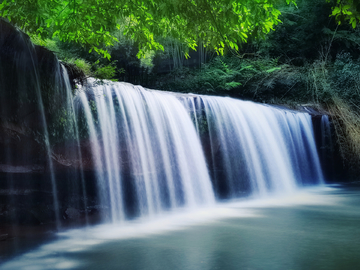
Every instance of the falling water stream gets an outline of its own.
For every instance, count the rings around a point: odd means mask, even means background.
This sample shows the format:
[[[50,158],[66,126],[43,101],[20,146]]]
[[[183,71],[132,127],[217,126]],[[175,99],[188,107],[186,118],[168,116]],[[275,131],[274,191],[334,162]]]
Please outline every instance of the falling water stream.
[[[111,211],[103,218],[115,223],[122,222],[130,217],[153,217],[160,213],[179,208],[191,208],[210,205],[217,199],[227,199],[241,197],[261,197],[276,193],[278,194],[291,192],[301,186],[322,184],[324,181],[314,139],[311,118],[309,114],[229,98],[188,95],[178,95],[165,92],[150,90],[124,83],[111,83],[103,85],[94,85],[80,91],[75,100],[76,105],[85,117],[91,144],[91,150],[98,180],[101,202]]]
[[[98,177],[99,190],[102,190],[101,199],[111,210],[110,221],[115,222],[120,222],[124,220],[130,208],[134,208],[132,215],[152,217],[164,211],[181,207],[187,207],[191,208],[201,205],[213,204],[215,199],[200,142],[191,120],[182,104],[175,96],[153,91],[148,91],[141,88],[125,84],[115,84],[94,87],[87,98],[86,92],[80,92],[78,98],[87,120],[95,166]],[[129,194],[124,194],[124,189],[133,194],[131,199],[125,197]]]

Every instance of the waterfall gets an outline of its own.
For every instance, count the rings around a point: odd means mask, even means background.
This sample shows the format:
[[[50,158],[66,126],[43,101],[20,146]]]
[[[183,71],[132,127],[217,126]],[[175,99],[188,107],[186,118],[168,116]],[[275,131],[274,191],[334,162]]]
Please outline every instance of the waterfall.
[[[175,96],[155,91],[150,91],[130,85],[117,83],[117,84],[97,86],[88,91],[83,91],[78,94],[78,102],[83,110],[87,123],[91,145],[92,154],[97,174],[101,200],[110,210],[109,219],[113,222],[120,222],[127,216],[147,216],[151,217],[173,208],[186,207],[192,208],[201,205],[208,205],[214,203],[214,195],[205,160],[197,133],[185,108]]]
[[[314,119],[307,113],[223,97],[173,93],[146,89],[126,83],[101,82],[91,79],[82,87],[73,92],[67,71],[52,52],[31,43],[30,38],[12,26],[0,20],[0,194],[4,194],[5,205],[0,209],[0,223],[13,224],[40,224],[56,221],[58,229],[63,220],[78,221],[83,224],[94,222],[98,222],[98,213],[104,222],[121,223],[128,219],[140,217],[151,218],[173,211],[209,206],[220,200],[253,197],[261,197],[279,193],[289,193],[301,186],[316,185],[324,182],[321,167],[332,166],[328,149],[332,149],[330,123],[327,116],[322,116],[320,132],[323,136],[315,142],[313,129]],[[320,165],[317,147],[322,156]]]
[[[204,148],[208,151],[207,156],[215,190],[219,198],[231,198],[250,195],[262,196],[272,192],[288,192],[301,185],[324,183],[316,148],[310,114],[258,104],[253,102],[221,97],[200,96],[196,97],[198,106],[194,106],[194,98],[190,96],[181,98],[200,127]]]
[[[178,208],[190,208],[211,204],[217,199],[226,199],[250,196],[265,196],[271,193],[283,193],[290,192],[301,186],[320,184],[324,182],[315,143],[311,117],[308,113],[279,108],[230,98],[179,94],[150,90],[124,83],[110,83],[97,85],[94,81],[88,87],[81,90],[75,100],[79,113],[78,117],[83,116],[86,120],[93,162],[97,177],[100,201],[109,210],[105,219],[115,223],[121,222],[128,218],[140,216],[152,217],[167,211]]]

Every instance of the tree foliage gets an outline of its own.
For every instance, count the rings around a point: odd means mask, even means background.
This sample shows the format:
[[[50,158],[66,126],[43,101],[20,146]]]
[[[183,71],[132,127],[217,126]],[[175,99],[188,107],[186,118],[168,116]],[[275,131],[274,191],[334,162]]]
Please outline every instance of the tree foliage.
[[[333,8],[331,16],[335,16],[335,17],[340,25],[342,21],[349,21],[353,28],[355,28],[357,24],[357,22],[360,22],[360,2],[357,0],[336,0],[336,3]],[[331,0],[327,0],[327,2],[331,2]]]
[[[3,0],[0,6],[0,16],[5,18],[31,33],[36,33],[42,37],[57,37],[63,41],[74,41],[109,58],[110,54],[101,46],[110,46],[118,40],[113,33],[120,30],[126,37],[135,41],[139,44],[139,57],[144,55],[147,50],[163,50],[163,45],[158,41],[165,37],[172,37],[185,43],[188,48],[196,49],[198,43],[201,39],[203,46],[213,48],[218,54],[223,54],[226,49],[238,49],[238,44],[248,41],[249,36],[262,37],[274,28],[280,21],[279,17],[280,12],[275,6],[280,3],[294,4],[294,0],[130,0],[65,0]]]

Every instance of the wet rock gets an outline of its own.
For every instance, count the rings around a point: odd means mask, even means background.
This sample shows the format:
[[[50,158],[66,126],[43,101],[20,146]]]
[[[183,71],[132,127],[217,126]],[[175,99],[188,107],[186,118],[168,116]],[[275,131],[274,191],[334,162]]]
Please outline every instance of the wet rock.
[[[8,238],[8,234],[0,234],[0,241],[6,241]]]
[[[39,224],[43,224],[48,222],[54,220],[55,217],[53,209],[50,209],[50,207],[46,205],[40,205],[36,207],[33,207],[30,211],[31,215],[37,220]]]
[[[33,165],[14,166],[5,164],[0,164],[0,172],[13,173],[27,173],[36,172],[40,172],[44,171],[44,167],[42,166],[33,164]]]
[[[74,219],[72,220],[80,219],[82,215],[80,211],[77,209],[70,207],[65,210],[65,218]]]
[[[23,224],[32,225],[37,225],[41,224],[37,218],[33,215],[32,214],[30,210],[22,208],[16,207],[10,207],[5,218],[6,222],[10,224],[25,225]]]

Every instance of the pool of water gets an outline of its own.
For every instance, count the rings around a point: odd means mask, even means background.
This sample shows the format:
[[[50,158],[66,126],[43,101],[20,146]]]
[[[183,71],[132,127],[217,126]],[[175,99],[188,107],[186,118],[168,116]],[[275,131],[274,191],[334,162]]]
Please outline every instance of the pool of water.
[[[0,265],[0,269],[27,269],[31,270],[50,269],[162,269],[313,269],[360,269],[360,185],[336,185],[301,190],[285,196],[275,196],[267,198],[227,202],[211,207],[192,211],[172,213],[149,220],[137,220],[118,225],[102,225],[84,229],[70,230],[59,234],[57,240],[49,242]]]

